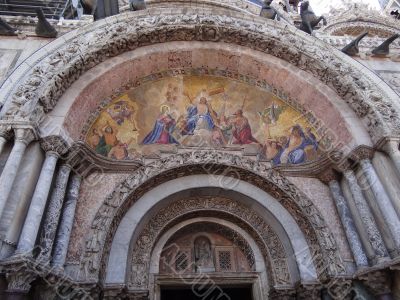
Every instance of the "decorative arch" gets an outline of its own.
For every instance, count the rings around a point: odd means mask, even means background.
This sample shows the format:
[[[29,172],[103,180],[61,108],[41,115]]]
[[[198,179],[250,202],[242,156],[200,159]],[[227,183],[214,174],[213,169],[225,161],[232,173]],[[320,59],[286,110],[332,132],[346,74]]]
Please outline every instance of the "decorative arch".
[[[175,235],[177,233],[193,225],[201,225],[201,223],[212,225],[219,231],[222,231],[225,237],[229,235],[232,240],[235,240],[242,245],[240,248],[248,248],[242,250],[252,257],[248,257],[248,260],[252,261],[254,257],[255,272],[259,273],[258,282],[254,282],[256,285],[256,294],[260,295],[261,299],[265,299],[269,290],[270,282],[269,273],[266,272],[267,268],[264,258],[259,248],[259,241],[254,241],[251,235],[237,225],[225,220],[222,220],[218,218],[202,217],[197,217],[180,223],[171,228],[160,238],[155,246],[152,254],[150,272],[150,276],[152,277],[157,275],[160,269],[160,261],[158,260],[161,254],[163,248]],[[154,290],[150,289],[150,299]],[[290,286],[285,287],[290,289]]]
[[[397,28],[382,23],[362,21],[350,21],[348,22],[336,22],[327,26],[322,30],[326,33],[333,36],[345,36],[343,35],[357,36],[361,34],[367,30],[370,36],[374,36],[382,38],[388,38],[391,36],[400,32]]]
[[[53,42],[36,53],[25,62],[9,77],[4,86],[2,97],[5,101],[1,114],[4,118],[34,121],[45,112],[51,111],[64,91],[87,70],[108,58],[142,46],[169,41],[215,41],[245,46],[280,58],[320,79],[323,83],[333,88],[341,98],[347,102],[366,126],[374,142],[378,142],[384,136],[396,134],[400,128],[399,107],[397,103],[398,96],[390,87],[365,67],[326,44],[298,31],[293,27],[260,18],[250,18],[238,13],[233,13],[228,17],[213,14],[209,11],[189,10],[184,13],[178,9],[167,14],[161,9],[153,9],[150,16],[148,11],[124,14],[103,20],[76,32],[72,32]]]
[[[226,220],[238,225],[248,233],[256,242],[266,262],[268,272],[272,277],[270,281],[270,286],[281,287],[294,286],[294,282],[290,275],[287,259],[291,254],[287,253],[278,236],[264,220],[250,209],[236,202],[226,198],[220,197],[194,197],[190,199],[187,198],[176,201],[158,212],[146,225],[133,245],[131,245],[131,261],[127,264],[132,268],[128,270],[127,279],[129,288],[142,289],[148,287],[148,279],[150,259],[155,244],[161,236],[173,226],[197,216],[218,218],[222,220]]]
[[[367,4],[359,3],[349,3],[351,2],[345,4],[347,9],[334,10],[328,18],[328,25],[320,29],[324,32],[330,35],[358,35],[365,31],[369,31],[369,34],[383,38],[387,38],[392,35],[400,32],[398,26],[398,22],[385,12],[369,8]]]
[[[265,164],[227,153],[204,151],[199,150],[170,156],[156,161],[138,169],[118,186],[105,200],[94,218],[88,237],[84,254],[81,262],[84,280],[98,281],[99,269],[106,269],[107,257],[116,231],[126,211],[143,195],[149,190],[162,183],[175,178],[180,178],[188,175],[201,174],[223,175],[230,178],[243,180],[266,192],[279,201],[282,206],[290,213],[303,233],[307,236],[307,242],[319,261],[328,267],[320,274],[321,278],[343,274],[345,271],[338,253],[336,243],[320,214],[311,201],[282,175],[271,169]]]

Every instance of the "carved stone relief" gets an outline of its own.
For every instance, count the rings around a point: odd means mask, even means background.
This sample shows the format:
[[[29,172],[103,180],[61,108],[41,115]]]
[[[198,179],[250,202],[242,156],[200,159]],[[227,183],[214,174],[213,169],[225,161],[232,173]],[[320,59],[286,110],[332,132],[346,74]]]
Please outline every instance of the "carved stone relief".
[[[320,214],[311,201],[284,177],[277,172],[268,168],[265,164],[230,154],[207,151],[192,151],[194,152],[174,155],[158,160],[148,165],[139,168],[128,178],[119,185],[106,199],[96,215],[89,233],[81,263],[82,267],[81,280],[97,281],[101,269],[104,271],[112,239],[119,223],[125,213],[145,192],[163,182],[188,175],[205,174],[223,175],[240,179],[251,183],[275,197],[292,215],[305,235],[312,250],[315,254],[315,264],[320,267],[319,272],[321,276],[337,275],[343,273],[344,269],[336,247],[336,243]],[[137,270],[132,271],[139,273],[143,271],[140,266],[136,266]]]
[[[207,211],[214,212],[215,216],[222,219],[227,219],[231,218],[234,223],[245,229],[250,226],[248,230],[255,240],[259,243],[261,250],[268,265],[270,265],[270,272],[273,280],[272,285],[281,285],[285,286],[290,285],[290,275],[287,264],[285,250],[278,236],[266,222],[252,210],[236,202],[229,199],[217,197],[208,197],[200,198],[183,199],[175,202],[169,206],[159,211],[144,228],[139,236],[133,249],[131,262],[132,266],[128,284],[130,288],[139,289],[146,288],[148,283],[148,272],[151,254],[154,244],[161,235],[166,230],[184,219],[192,217],[195,213],[201,216],[207,216],[211,215]],[[195,264],[204,271],[209,272],[215,268],[209,243],[204,236],[195,241]],[[139,273],[139,269],[145,271]]]

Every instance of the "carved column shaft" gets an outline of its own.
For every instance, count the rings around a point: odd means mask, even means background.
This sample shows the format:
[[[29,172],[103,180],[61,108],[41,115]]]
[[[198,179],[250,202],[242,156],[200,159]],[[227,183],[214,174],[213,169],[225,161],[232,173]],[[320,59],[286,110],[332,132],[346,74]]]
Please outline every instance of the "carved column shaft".
[[[356,229],[350,210],[347,204],[342,192],[338,180],[331,180],[329,183],[330,190],[334,200],[343,226],[345,230],[346,236],[349,242],[350,247],[352,251],[357,267],[368,267],[368,260],[366,255],[363,249],[361,241]]]
[[[400,177],[400,158],[399,141],[397,140],[390,139],[383,145],[382,149],[388,154],[392,161],[398,172],[398,176]]]
[[[63,269],[66,258],[72,228],[79,191],[81,183],[81,177],[77,175],[72,175],[68,188],[65,202],[57,235],[54,251],[52,265],[58,269]]]
[[[0,126],[0,156],[2,152],[4,148],[4,147],[7,142],[11,137],[13,133],[4,126]]]
[[[388,257],[388,253],[383,241],[382,237],[378,229],[369,207],[363,195],[354,173],[352,170],[347,170],[343,173],[347,182],[357,208],[359,212],[363,223],[366,229],[367,234],[370,242],[373,248],[378,261],[383,258]]]
[[[396,245],[396,249],[400,249],[400,220],[385,189],[369,159],[364,159],[359,162],[363,172],[363,173],[368,182],[369,186],[382,213],[385,219],[387,225],[391,233]]]
[[[1,136],[0,137],[0,156],[2,152],[6,143],[7,143],[7,139]]]
[[[51,255],[52,248],[54,241],[63,203],[70,173],[71,171],[71,166],[67,165],[63,165],[59,169],[54,188],[51,195],[49,204],[44,221],[40,241],[41,251],[39,256],[41,260],[48,261]]]
[[[30,253],[34,247],[42,216],[47,200],[58,158],[58,154],[54,152],[47,152],[46,156],[31,202],[27,217],[26,217],[22,232],[19,240],[16,253],[19,254],[26,253]]]
[[[14,145],[5,165],[2,173],[0,177],[0,216],[1,216],[7,201],[12,189],[13,184],[15,179],[24,154],[28,144],[34,139],[34,134],[31,129],[15,129],[15,141]]]

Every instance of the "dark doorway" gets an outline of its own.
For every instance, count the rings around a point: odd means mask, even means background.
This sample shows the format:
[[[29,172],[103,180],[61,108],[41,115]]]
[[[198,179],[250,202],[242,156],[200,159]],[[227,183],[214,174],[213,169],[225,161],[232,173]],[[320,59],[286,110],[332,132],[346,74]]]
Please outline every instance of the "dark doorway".
[[[253,300],[252,294],[252,290],[250,286],[246,287],[235,288],[231,287],[224,287],[212,286],[208,287],[200,286],[197,290],[195,285],[193,290],[190,288],[166,287],[161,289],[161,300]]]

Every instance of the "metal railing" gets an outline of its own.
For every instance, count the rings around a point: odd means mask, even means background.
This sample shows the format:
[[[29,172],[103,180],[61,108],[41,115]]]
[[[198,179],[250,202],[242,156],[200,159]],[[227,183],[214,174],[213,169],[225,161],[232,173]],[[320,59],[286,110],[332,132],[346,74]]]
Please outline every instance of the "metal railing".
[[[68,0],[54,0],[50,1],[38,0],[0,0],[0,15],[17,16],[36,16],[36,9],[41,8],[44,14],[47,19],[58,19],[62,16],[66,9],[66,6],[71,2]]]

